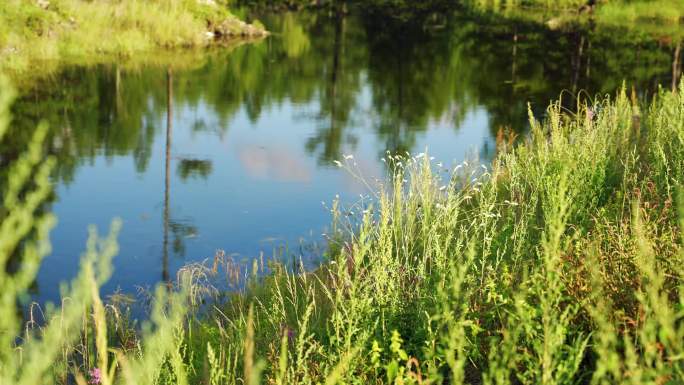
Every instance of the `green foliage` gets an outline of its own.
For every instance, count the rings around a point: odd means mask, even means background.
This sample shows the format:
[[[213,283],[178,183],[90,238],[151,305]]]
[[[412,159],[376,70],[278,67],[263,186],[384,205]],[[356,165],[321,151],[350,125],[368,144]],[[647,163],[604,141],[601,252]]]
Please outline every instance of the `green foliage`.
[[[211,42],[206,33],[220,25],[224,28],[239,32],[249,27],[230,14],[224,1],[205,2],[194,0],[108,0],[102,1],[62,0],[40,1],[7,0],[0,3],[0,69],[20,73],[33,72],[45,62],[64,61],[87,58],[94,56],[127,57],[133,54],[166,48],[204,46]]]
[[[590,21],[599,25],[610,25],[625,28],[633,28],[637,30],[646,30],[653,29],[663,31],[663,24],[671,26],[671,31],[678,35],[677,30],[677,25],[684,17],[684,4],[678,0],[599,0],[595,1],[581,0],[466,0],[464,4],[475,9],[502,14],[513,15],[517,18],[534,19],[556,25],[567,23]]]
[[[34,134],[32,139],[3,177],[2,184],[2,215],[0,219],[0,276],[2,310],[0,316],[0,383],[22,385],[60,383],[86,383],[86,377],[92,381],[97,377],[102,385],[118,383],[138,384],[143,383],[152,384],[163,378],[173,378],[174,383],[184,384],[186,376],[182,353],[181,325],[186,311],[187,287],[185,280],[181,279],[178,292],[168,293],[166,288],[160,287],[156,293],[150,321],[144,324],[140,335],[133,346],[121,344],[110,346],[113,341],[112,335],[120,338],[119,342],[128,341],[122,328],[126,326],[126,320],[110,305],[105,306],[99,296],[99,288],[111,275],[111,259],[118,251],[116,236],[120,227],[119,220],[113,223],[110,235],[104,239],[99,238],[94,228],[90,229],[90,235],[79,273],[70,284],[63,287],[61,307],[47,307],[44,323],[29,322],[24,329],[21,309],[25,306],[26,291],[35,278],[42,259],[50,250],[48,233],[54,222],[52,215],[43,212],[42,206],[51,192],[50,173],[56,162],[53,157],[44,158],[42,148],[47,128],[43,124]],[[0,140],[4,140],[10,121],[8,108],[14,96],[5,78],[0,78]],[[11,259],[18,259],[19,268],[10,268]]]
[[[684,5],[681,1],[671,0],[661,0],[651,1],[635,0],[622,2],[614,1],[608,1],[598,7],[596,11],[598,19],[605,21],[610,21],[614,23],[618,23],[654,20],[671,23],[679,23],[684,17]]]
[[[567,114],[558,102],[551,105],[543,123],[530,116],[532,131],[528,141],[514,150],[502,145],[492,171],[468,162],[449,170],[433,165],[424,153],[412,158],[389,156],[387,160],[395,170],[394,177],[351,210],[364,213],[337,223],[328,263],[314,272],[290,272],[274,264],[272,274],[259,283],[247,283],[248,289],[195,326],[192,339],[211,342],[231,352],[240,352],[249,318],[254,320],[255,355],[266,358],[265,377],[276,383],[319,383],[334,377],[340,383],[438,383],[533,384],[682,382],[684,378],[681,280],[682,276],[681,212],[673,207],[683,178],[684,85],[678,93],[662,92],[645,112],[623,92],[616,97],[580,107],[576,114]],[[188,342],[203,356],[202,342]],[[355,168],[353,159],[347,159],[346,167]],[[239,375],[225,383],[240,383]],[[239,360],[230,366],[240,368]]]

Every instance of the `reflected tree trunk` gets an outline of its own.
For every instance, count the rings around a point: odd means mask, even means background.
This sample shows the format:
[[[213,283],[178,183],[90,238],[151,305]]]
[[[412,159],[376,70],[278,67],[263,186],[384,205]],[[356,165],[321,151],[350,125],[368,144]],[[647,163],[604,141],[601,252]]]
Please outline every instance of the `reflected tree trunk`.
[[[512,60],[511,79],[511,83],[514,84],[516,83],[517,61],[518,39],[517,25],[514,29],[513,40]]]
[[[123,104],[121,96],[121,73],[120,68],[117,64],[115,72],[115,105],[117,116],[121,113]]]
[[[338,157],[337,151],[340,150],[339,145],[341,142],[341,133],[337,124],[337,107],[338,81],[341,71],[342,44],[344,32],[345,22],[344,10],[340,7],[344,5],[336,4],[336,10],[335,29],[333,51],[333,62],[330,83],[330,134],[328,138],[328,143],[325,148],[331,153],[325,154],[326,158],[331,158]]]
[[[166,283],[170,283],[169,266],[169,254],[168,250],[169,238],[169,214],[170,186],[170,158],[171,152],[173,111],[172,107],[173,91],[173,75],[170,68],[167,72],[167,111],[166,134],[165,161],[165,182],[164,197],[163,220],[163,244],[162,267],[162,281]]]
[[[580,35],[576,56],[573,61],[573,70],[574,70],[572,82],[572,88],[573,92],[576,92],[578,86],[581,68],[581,65],[584,51],[585,39],[584,35]]]
[[[405,69],[404,60],[405,51],[400,49],[399,49],[396,56],[396,64],[398,69],[396,111],[396,115],[394,116],[396,123],[391,123],[392,126],[389,140],[388,142],[390,151],[394,154],[398,154],[402,141],[400,137],[403,129],[404,103],[404,87]]]
[[[676,92],[678,88],[679,80],[681,76],[681,65],[680,61],[681,47],[681,41],[678,41],[675,48],[672,66],[672,92]]]
[[[587,47],[587,55],[586,74],[586,78],[589,79],[591,75],[591,40],[588,40]]]

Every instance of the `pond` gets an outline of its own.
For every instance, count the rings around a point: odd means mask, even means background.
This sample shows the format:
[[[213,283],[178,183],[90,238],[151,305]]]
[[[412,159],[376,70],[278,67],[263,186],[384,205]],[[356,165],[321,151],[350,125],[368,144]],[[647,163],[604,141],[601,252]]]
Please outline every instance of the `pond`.
[[[124,220],[114,275],[104,288],[105,294],[119,290],[129,293],[174,277],[177,270],[189,262],[212,258],[219,248],[239,262],[261,255],[302,256],[310,266],[320,260],[324,234],[331,218],[327,206],[338,193],[342,202],[352,202],[368,192],[360,181],[334,164],[346,155],[353,155],[360,173],[367,178],[382,178],[388,170],[382,160],[386,153],[428,153],[446,164],[476,157],[488,163],[496,153],[498,131],[507,130],[524,135],[528,122],[528,104],[538,117],[561,92],[570,109],[579,95],[592,96],[613,93],[625,82],[643,99],[663,84],[668,88],[681,67],[674,42],[656,34],[635,37],[625,32],[584,28],[551,30],[542,25],[459,13],[393,21],[371,15],[333,15],[318,13],[287,13],[260,17],[273,35],[265,40],[229,48],[181,53],[171,58],[146,57],[135,65],[111,63],[85,66],[69,66],[24,90],[13,109],[14,123],[9,138],[0,149],[3,166],[7,166],[25,144],[38,121],[47,120],[51,127],[45,151],[59,160],[52,179],[56,190],[46,208],[59,218],[51,237],[53,252],[46,258],[33,288],[34,300],[58,301],[59,283],[74,276],[87,238],[88,224],[95,224],[103,234],[115,216]]]

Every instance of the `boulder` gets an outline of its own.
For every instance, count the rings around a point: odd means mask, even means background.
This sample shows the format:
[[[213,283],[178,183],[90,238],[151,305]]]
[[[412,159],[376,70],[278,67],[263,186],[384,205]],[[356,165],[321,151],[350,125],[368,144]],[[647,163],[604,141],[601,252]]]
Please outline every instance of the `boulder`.
[[[262,28],[245,22],[235,18],[231,18],[225,20],[218,24],[214,25],[211,29],[216,38],[246,37],[258,37],[267,35],[267,32]]]

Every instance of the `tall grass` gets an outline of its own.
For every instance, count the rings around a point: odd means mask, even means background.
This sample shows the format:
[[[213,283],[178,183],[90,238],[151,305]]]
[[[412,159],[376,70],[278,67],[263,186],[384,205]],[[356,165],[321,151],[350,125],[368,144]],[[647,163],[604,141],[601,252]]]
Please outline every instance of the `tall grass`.
[[[61,383],[100,383],[106,385],[115,383],[152,384],[163,378],[173,378],[175,383],[184,384],[185,369],[177,349],[180,328],[187,309],[187,286],[180,281],[179,290],[169,294],[165,288],[157,289],[150,321],[145,324],[132,345],[120,344],[125,340],[125,321],[116,308],[104,304],[99,295],[99,288],[111,275],[111,259],[117,252],[116,235],[120,226],[118,220],[113,223],[110,235],[102,240],[92,228],[86,250],[82,257],[80,271],[70,284],[62,286],[62,306],[47,307],[42,321],[24,323],[21,308],[25,306],[26,293],[35,278],[43,257],[50,251],[48,232],[55,222],[54,216],[44,212],[42,205],[51,192],[49,177],[55,159],[44,157],[42,148],[47,128],[43,125],[37,129],[29,146],[11,166],[1,186],[3,208],[0,225],[0,353],[0,384],[14,384],[19,385]],[[13,95],[6,80],[0,77],[0,141],[4,136],[10,123],[8,111]]]
[[[40,149],[44,129],[37,130],[35,140],[12,169],[3,190],[4,215],[0,229],[0,255],[5,266],[11,255],[21,254],[21,270],[0,269],[2,293],[0,383],[18,384],[98,382],[104,384],[337,384],[360,383],[425,384],[429,383],[540,384],[680,383],[684,381],[684,310],[682,232],[684,201],[680,198],[684,165],[684,84],[677,93],[662,92],[646,107],[624,92],[570,113],[554,102],[542,122],[530,115],[531,134],[514,147],[500,135],[499,153],[491,168],[472,162],[446,168],[423,154],[413,157],[389,156],[385,159],[394,176],[374,188],[353,208],[334,202],[327,262],[313,272],[272,263],[266,276],[258,277],[264,265],[255,261],[243,290],[204,313],[195,313],[207,291],[202,281],[217,268],[198,265],[181,270],[175,291],[163,286],[157,290],[150,324],[131,332],[118,308],[99,299],[98,288],[111,272],[110,259],[116,252],[114,234],[101,242],[93,232],[79,275],[65,291],[64,304],[50,312],[43,326],[23,329],[14,309],[48,249],[45,239],[53,220],[38,209],[49,191],[48,174],[53,161],[42,157]],[[353,157],[339,164],[357,174]],[[0,128],[8,125],[7,108],[0,110]]]
[[[334,383],[539,383],[543,384],[674,383],[684,382],[684,344],[681,231],[682,201],[678,198],[684,171],[684,88],[678,93],[661,92],[651,105],[642,108],[624,92],[592,105],[579,105],[576,114],[565,113],[559,102],[550,106],[543,123],[530,116],[531,135],[514,150],[503,144],[491,171],[469,162],[448,170],[433,164],[426,155],[409,158],[387,158],[395,174],[391,182],[378,187],[359,205],[348,210],[332,209],[337,223],[331,235],[329,262],[314,272],[291,273],[281,267],[196,325],[188,341],[196,359],[194,366],[203,366],[205,345],[227,352],[218,362],[224,368],[224,383],[240,383],[242,343],[249,318],[254,324],[255,353],[266,360],[265,375],[269,383],[322,383],[334,373]],[[343,165],[354,171],[353,159]]]

